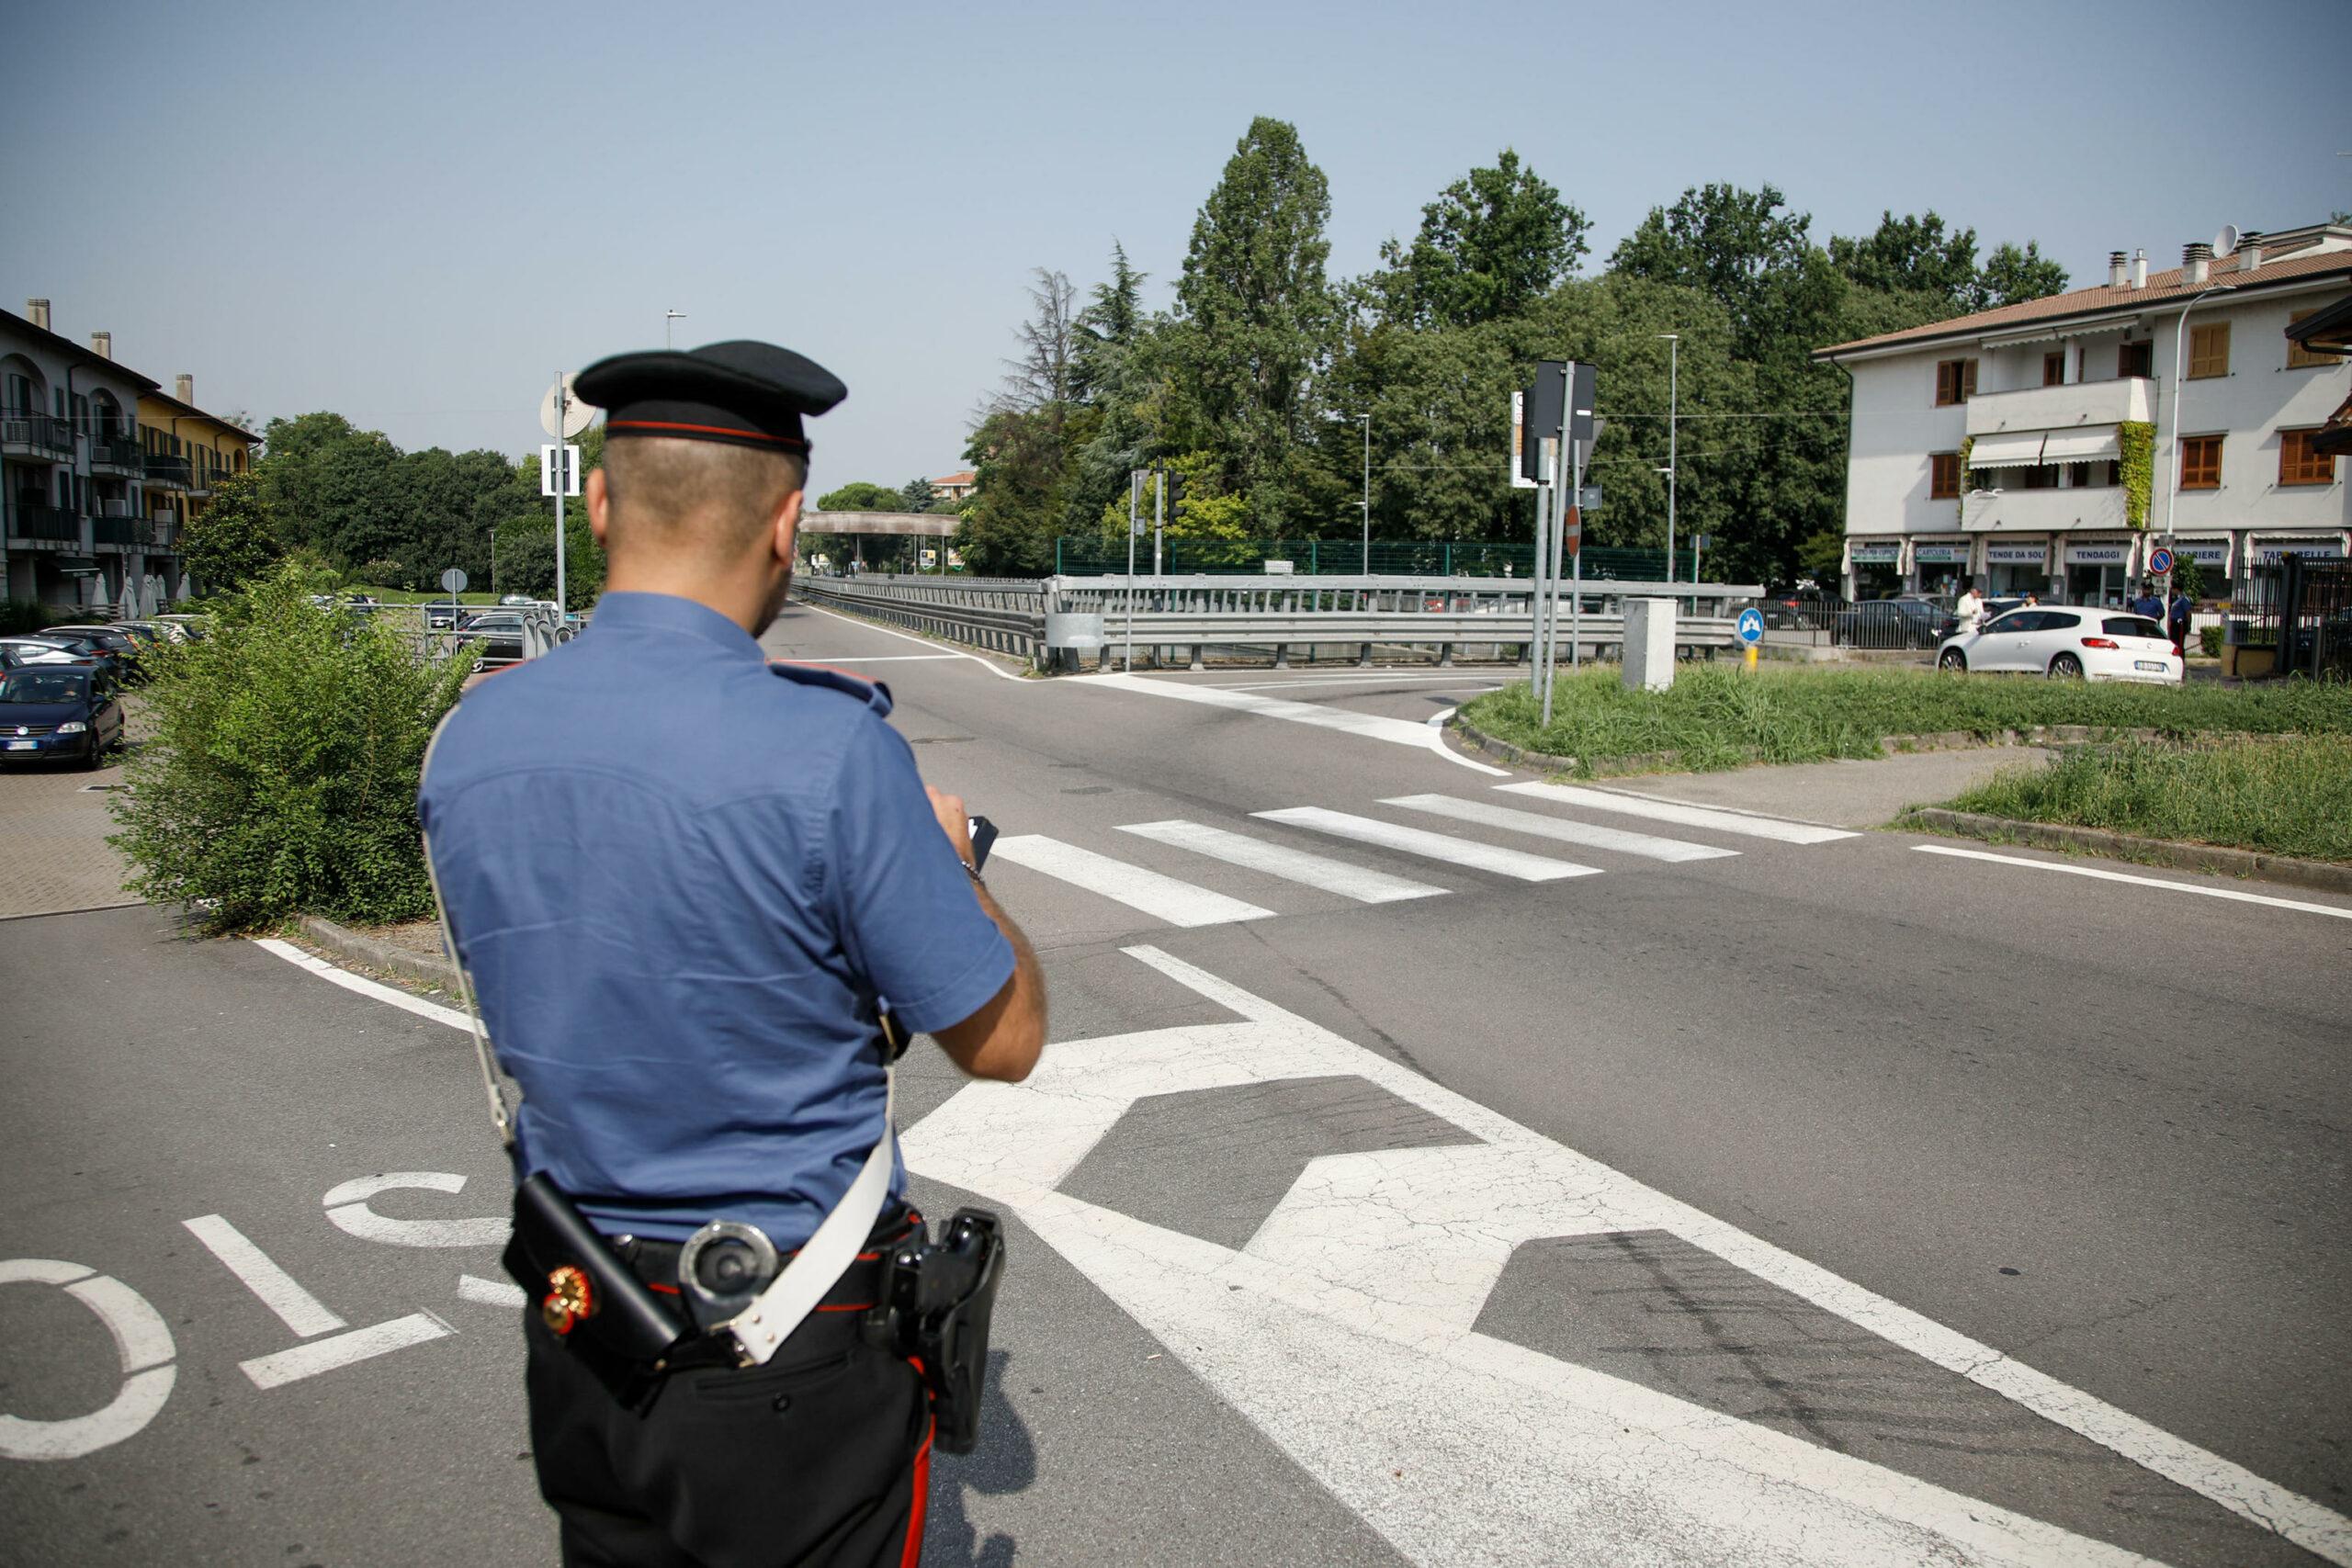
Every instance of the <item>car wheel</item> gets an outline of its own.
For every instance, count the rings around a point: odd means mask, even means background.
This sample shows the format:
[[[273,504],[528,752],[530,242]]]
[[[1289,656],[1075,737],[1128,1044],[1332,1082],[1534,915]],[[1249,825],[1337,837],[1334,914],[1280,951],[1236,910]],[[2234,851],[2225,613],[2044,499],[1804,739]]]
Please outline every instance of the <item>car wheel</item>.
[[[1964,653],[1956,648],[1943,649],[1939,659],[1939,667],[1948,671],[1965,672],[1967,664]]]
[[[2078,657],[2071,653],[2060,653],[2052,660],[2049,669],[2049,674],[2052,679],[2077,680],[2084,678],[2084,667]]]

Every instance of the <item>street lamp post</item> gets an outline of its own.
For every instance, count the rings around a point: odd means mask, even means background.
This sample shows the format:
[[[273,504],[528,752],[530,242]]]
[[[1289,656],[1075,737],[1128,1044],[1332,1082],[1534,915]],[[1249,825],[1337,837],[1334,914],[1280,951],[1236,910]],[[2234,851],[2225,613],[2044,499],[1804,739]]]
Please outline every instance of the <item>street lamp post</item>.
[[[2215,285],[2196,295],[2184,305],[2177,321],[2176,342],[2176,363],[2171,402],[2171,435],[2167,451],[2166,500],[2164,525],[2164,541],[2167,547],[2177,548],[2174,528],[2174,515],[2180,466],[2180,409],[2185,370],[2185,332],[2187,317],[2196,305],[2211,295],[2233,290],[2233,285]]]
[[[673,329],[675,320],[685,319],[685,313],[665,309],[665,349],[673,348]]]
[[[1363,517],[1363,551],[1360,570],[1369,577],[1369,467],[1370,463],[1369,429],[1369,412],[1358,416],[1363,429],[1363,498],[1361,503]]]
[[[1658,335],[1669,343],[1669,461],[1666,473],[1668,482],[1668,514],[1667,535],[1667,581],[1671,582],[1675,576],[1676,506],[1677,499],[1677,417],[1679,411],[1679,333],[1667,333]]]

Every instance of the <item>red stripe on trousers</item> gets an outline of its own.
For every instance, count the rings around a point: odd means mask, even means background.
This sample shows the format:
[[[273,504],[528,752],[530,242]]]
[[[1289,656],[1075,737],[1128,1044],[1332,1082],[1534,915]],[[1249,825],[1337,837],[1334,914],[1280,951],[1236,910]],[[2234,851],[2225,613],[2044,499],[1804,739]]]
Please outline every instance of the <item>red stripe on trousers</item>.
[[[913,1488],[908,1532],[902,1552],[900,1568],[918,1568],[921,1559],[926,1519],[929,1461],[935,1427],[935,1418],[927,1425],[926,1435],[913,1461]]]

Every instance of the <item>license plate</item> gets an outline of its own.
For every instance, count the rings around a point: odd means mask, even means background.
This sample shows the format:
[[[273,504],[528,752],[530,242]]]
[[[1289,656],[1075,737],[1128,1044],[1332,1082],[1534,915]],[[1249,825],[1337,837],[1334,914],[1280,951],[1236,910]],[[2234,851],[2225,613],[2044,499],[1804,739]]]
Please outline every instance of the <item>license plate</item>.
[[[2169,665],[2166,661],[2141,660],[2135,661],[2135,669],[2139,671],[2157,672],[2168,672]]]
[[[6,750],[37,750],[40,742],[30,739],[13,739],[6,742]]]

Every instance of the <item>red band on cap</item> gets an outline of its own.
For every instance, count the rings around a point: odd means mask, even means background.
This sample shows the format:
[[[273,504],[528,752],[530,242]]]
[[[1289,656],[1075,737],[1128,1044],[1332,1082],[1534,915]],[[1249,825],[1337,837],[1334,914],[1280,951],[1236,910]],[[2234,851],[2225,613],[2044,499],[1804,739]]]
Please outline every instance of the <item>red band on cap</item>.
[[[722,437],[729,440],[767,443],[806,453],[810,446],[805,439],[781,436],[752,431],[695,423],[628,420],[607,420],[607,430],[632,429],[636,430],[684,432]]]

